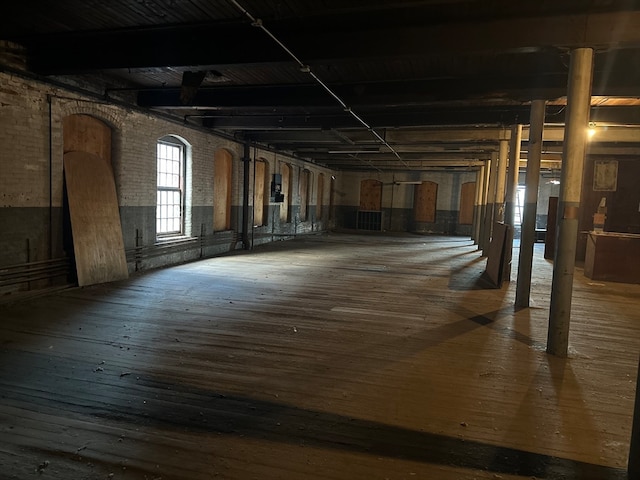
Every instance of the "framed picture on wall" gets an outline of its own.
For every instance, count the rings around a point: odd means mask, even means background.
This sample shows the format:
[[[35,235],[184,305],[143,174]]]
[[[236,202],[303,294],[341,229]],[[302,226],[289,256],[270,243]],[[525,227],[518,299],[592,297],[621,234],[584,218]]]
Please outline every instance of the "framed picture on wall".
[[[593,191],[616,191],[617,187],[618,161],[614,160],[596,160],[594,163],[594,170]]]

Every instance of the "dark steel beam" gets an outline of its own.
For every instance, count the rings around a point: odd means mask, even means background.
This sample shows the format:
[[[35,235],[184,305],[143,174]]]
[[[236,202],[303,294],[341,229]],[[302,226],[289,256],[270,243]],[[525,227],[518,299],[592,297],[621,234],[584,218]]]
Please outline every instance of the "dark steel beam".
[[[393,108],[375,111],[363,111],[359,112],[370,125],[377,127],[398,127],[424,125],[512,124],[528,115],[529,107],[525,106],[475,107],[425,107],[421,110]],[[204,113],[201,117],[204,126],[211,128],[236,130],[303,129],[315,130],[331,128],[343,129],[356,128],[362,126],[347,113],[313,115],[312,114],[254,115],[238,115],[210,114]]]
[[[510,125],[526,121],[530,108],[527,104],[510,106],[460,107],[426,106],[421,112],[410,109],[391,108],[384,111],[369,111],[361,112],[369,124],[377,128],[384,127],[390,128],[416,126],[455,125]],[[201,115],[195,113],[192,118],[201,120],[204,127],[225,130],[300,130],[345,129],[356,128],[360,126],[348,113],[328,114],[283,114],[279,115],[261,114],[238,114],[228,115],[223,113],[217,114],[205,113]],[[622,124],[640,124],[640,106],[607,106],[605,107],[591,107],[591,122]],[[546,121],[550,123],[564,123],[565,113],[564,107],[554,106],[547,106]]]
[[[537,17],[529,16],[468,21],[416,24],[407,18],[404,24],[392,23],[387,27],[381,22],[367,22],[367,16],[346,27],[335,29],[327,28],[327,23],[311,19],[295,22],[270,22],[270,29],[301,58],[310,63],[331,59],[350,59],[368,57],[393,57],[413,55],[511,51],[526,52],[550,47],[569,48],[588,46],[600,48],[640,46],[640,11],[614,12],[593,12]],[[287,61],[287,55],[260,31],[243,23],[216,23],[90,32],[9,38],[24,44],[29,48],[32,68],[38,73],[49,74],[79,73],[97,69],[119,68],[243,64]]]
[[[488,99],[526,102],[535,99],[553,99],[566,96],[567,75],[563,73],[543,74],[506,76],[495,77],[491,76],[460,78],[446,78],[331,85],[332,89],[348,106],[356,108],[404,107],[408,108],[428,105],[435,102]],[[218,108],[251,109],[271,107],[276,109],[296,107],[309,109],[334,107],[338,110],[338,104],[318,85],[296,85],[219,87],[202,87],[197,93],[191,105],[200,108]],[[626,69],[622,70],[614,69],[602,73],[594,79],[593,95],[608,96],[640,96],[640,69]],[[143,90],[138,93],[137,102],[140,107],[167,108],[184,108],[178,87],[165,89]]]

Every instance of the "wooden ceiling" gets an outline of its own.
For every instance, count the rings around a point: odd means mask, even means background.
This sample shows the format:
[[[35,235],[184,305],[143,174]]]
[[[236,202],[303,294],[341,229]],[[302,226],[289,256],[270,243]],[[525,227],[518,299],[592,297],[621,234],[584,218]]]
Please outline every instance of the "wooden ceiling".
[[[60,0],[52,2],[26,0],[9,4],[0,18],[0,38],[24,47],[29,71],[61,79],[77,77],[95,79],[105,96],[161,111],[235,138],[259,143],[335,169],[356,170],[404,170],[446,166],[469,167],[488,158],[497,147],[498,133],[513,123],[528,123],[531,99],[548,99],[546,123],[563,125],[570,49],[585,46],[596,49],[591,120],[599,125],[625,125],[626,130],[640,124],[640,2],[632,0],[583,0],[520,2],[509,0],[425,0],[421,1],[295,0]],[[610,136],[592,148],[600,154],[632,155],[636,143]],[[549,150],[557,151],[560,140],[549,140]]]

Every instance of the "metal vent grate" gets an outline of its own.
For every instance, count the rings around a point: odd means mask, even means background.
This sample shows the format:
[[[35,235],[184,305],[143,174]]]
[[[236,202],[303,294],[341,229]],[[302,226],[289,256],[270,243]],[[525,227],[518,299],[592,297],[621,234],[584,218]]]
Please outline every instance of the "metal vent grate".
[[[357,213],[357,229],[375,231],[382,231],[382,211],[369,211],[359,210]]]

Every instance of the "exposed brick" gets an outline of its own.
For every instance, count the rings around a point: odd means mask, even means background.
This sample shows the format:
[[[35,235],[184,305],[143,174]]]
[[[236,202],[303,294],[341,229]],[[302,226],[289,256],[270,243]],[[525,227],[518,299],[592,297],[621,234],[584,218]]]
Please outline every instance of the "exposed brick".
[[[112,162],[116,187],[121,211],[133,212],[134,217],[123,222],[123,226],[133,231],[123,232],[128,244],[137,229],[144,229],[144,242],[149,245],[155,241],[153,215],[156,199],[156,141],[166,135],[175,135],[184,139],[191,147],[191,161],[190,170],[191,188],[190,205],[199,212],[195,222],[203,222],[206,233],[212,231],[214,160],[215,152],[223,147],[232,155],[232,212],[241,212],[243,179],[242,155],[244,146],[201,130],[169,121],[152,115],[83,97],[73,92],[11,74],[0,73],[0,208],[28,209],[32,218],[48,217],[37,212],[39,208],[48,211],[50,190],[53,208],[61,208],[63,201],[63,136],[62,121],[67,115],[86,114],[99,119],[112,128]],[[267,160],[270,174],[275,173],[274,168],[284,162],[290,164],[296,173],[301,168],[311,169],[314,178],[323,171],[328,179],[331,171],[291,158],[259,150],[254,154]],[[25,230],[17,225],[5,224],[2,230],[16,232],[16,235],[5,235],[0,246],[7,252],[23,250]],[[45,258],[48,225],[33,221],[29,227],[29,235],[42,240],[33,247],[36,258]],[[298,173],[293,174],[292,208],[299,199],[297,185]],[[55,245],[61,244],[62,226],[55,224]],[[21,258],[8,259],[0,253],[0,265],[20,262]],[[240,230],[239,215],[234,213],[235,229]],[[195,234],[199,234],[201,224],[192,226]],[[20,215],[11,214],[4,218],[20,219]],[[49,115],[49,99],[51,103],[51,119]],[[324,197],[328,203],[328,190]],[[251,177],[249,185],[254,185]]]

